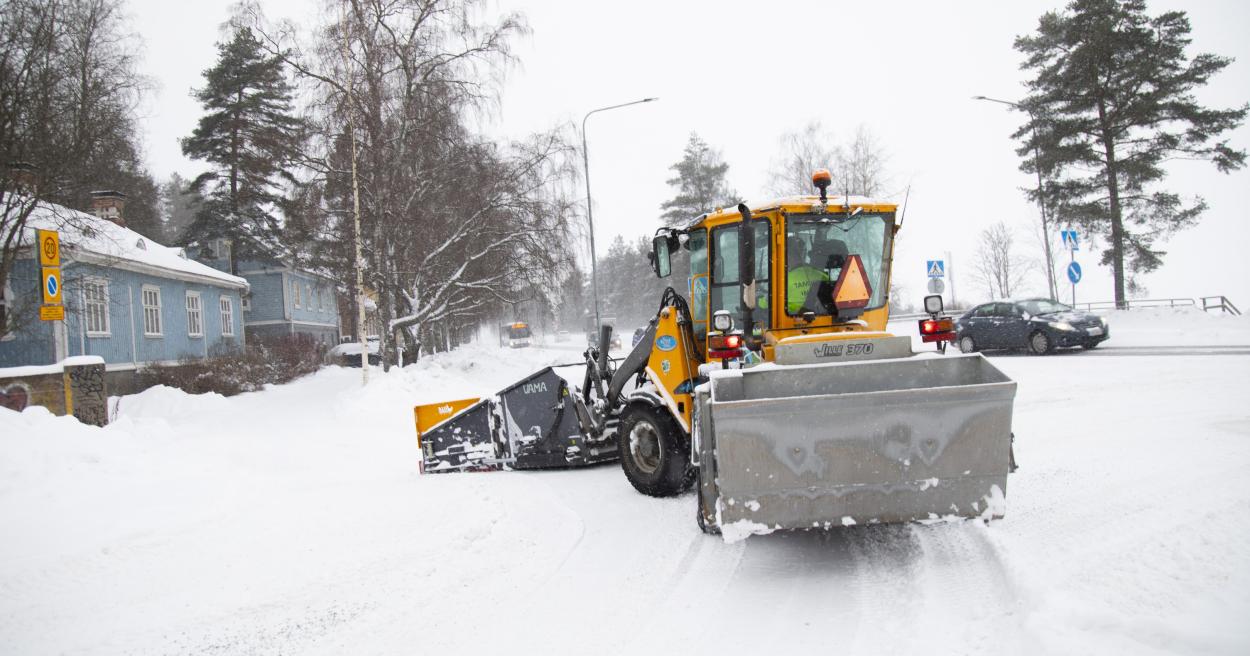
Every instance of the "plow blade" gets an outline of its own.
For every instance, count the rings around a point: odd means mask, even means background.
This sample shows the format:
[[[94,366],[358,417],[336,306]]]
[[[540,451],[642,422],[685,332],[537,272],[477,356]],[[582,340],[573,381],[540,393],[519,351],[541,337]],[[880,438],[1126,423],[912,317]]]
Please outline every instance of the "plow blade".
[[[584,437],[578,422],[574,399],[567,382],[549,366],[501,390],[496,396],[469,405],[462,402],[417,406],[419,444],[422,452],[422,471],[428,473],[456,471],[484,471],[504,469],[535,469],[586,465],[616,459],[616,440],[593,441]],[[431,426],[422,428],[422,414],[455,407],[450,416]]]
[[[935,358],[918,357],[832,364],[765,367],[716,373],[698,392],[695,405],[698,414],[694,448],[699,468],[699,511],[705,529],[748,534],[774,530],[922,520],[952,516],[994,518],[1003,516],[1007,474],[1011,465],[1011,413],[1016,384],[978,354]]]

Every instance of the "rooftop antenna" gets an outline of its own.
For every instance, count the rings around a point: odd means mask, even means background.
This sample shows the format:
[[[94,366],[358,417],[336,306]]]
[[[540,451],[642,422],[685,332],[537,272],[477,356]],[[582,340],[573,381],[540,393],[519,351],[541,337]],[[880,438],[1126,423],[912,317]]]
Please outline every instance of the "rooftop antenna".
[[[902,212],[900,214],[899,220],[898,229],[901,229],[904,221],[910,192],[910,183],[906,189]]]
[[[844,186],[843,205],[843,209],[848,218],[851,218],[849,199],[849,174],[844,173]]]

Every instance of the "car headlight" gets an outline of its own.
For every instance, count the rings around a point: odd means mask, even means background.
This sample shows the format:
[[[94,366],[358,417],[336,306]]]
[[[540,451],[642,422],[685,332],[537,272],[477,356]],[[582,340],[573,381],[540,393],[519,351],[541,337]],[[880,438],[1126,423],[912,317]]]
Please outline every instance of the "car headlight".
[[[1074,328],[1069,322],[1048,322],[1048,325],[1053,328],[1060,330],[1069,331],[1074,330]]]

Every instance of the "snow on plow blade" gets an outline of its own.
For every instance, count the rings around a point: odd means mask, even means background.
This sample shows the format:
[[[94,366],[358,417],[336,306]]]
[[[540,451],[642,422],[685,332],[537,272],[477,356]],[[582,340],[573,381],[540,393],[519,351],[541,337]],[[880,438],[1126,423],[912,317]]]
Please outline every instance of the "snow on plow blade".
[[[418,438],[422,452],[422,472],[477,471],[505,469],[532,469],[584,465],[616,459],[616,441],[593,442],[584,438],[579,426],[568,383],[549,366],[502,390],[496,396],[460,408],[449,418],[423,430],[418,418]],[[447,403],[416,407],[419,418],[423,409],[449,407]]]
[[[1016,384],[978,354],[809,365],[778,366],[716,372],[697,395],[700,514],[704,525],[720,528],[729,537],[776,530],[919,520],[949,516],[1001,518],[1011,457],[1011,416]]]

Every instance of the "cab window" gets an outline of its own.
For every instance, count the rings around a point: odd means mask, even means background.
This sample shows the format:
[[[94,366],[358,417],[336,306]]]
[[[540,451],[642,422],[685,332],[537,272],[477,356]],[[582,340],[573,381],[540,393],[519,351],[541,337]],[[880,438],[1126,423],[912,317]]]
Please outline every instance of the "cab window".
[[[700,339],[707,333],[708,309],[708,256],[707,233],[703,228],[689,231],[687,245],[690,255],[690,292],[689,296],[695,335]]]
[[[884,305],[888,282],[889,256],[891,245],[893,214],[860,214],[846,219],[838,214],[792,215],[786,221],[786,311],[790,316],[808,313],[832,314],[832,289],[851,253],[859,256],[871,289],[871,296],[866,309],[874,309]]]
[[[739,262],[739,223],[717,227],[712,230],[710,306],[713,313],[720,310],[729,310],[734,316],[736,326],[746,331],[743,325],[745,309],[741,301]],[[753,318],[757,330],[766,329],[770,324],[769,292],[770,288],[769,273],[770,269],[769,250],[770,228],[767,220],[753,220],[752,224],[756,249],[755,258],[755,272],[757,300]]]

